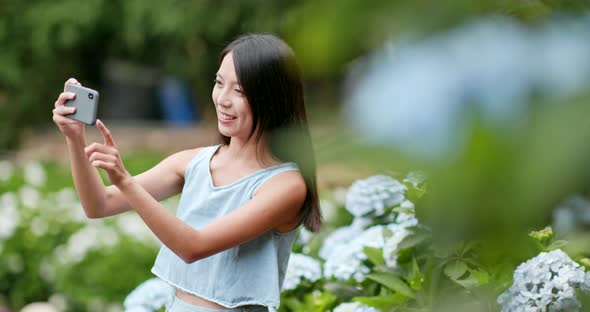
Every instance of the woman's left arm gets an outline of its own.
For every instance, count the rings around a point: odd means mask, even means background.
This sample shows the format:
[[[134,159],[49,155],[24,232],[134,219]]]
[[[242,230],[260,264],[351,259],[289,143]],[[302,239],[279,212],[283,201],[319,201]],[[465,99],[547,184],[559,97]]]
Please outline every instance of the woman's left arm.
[[[302,175],[296,171],[287,171],[272,178],[261,186],[253,197],[241,207],[198,230],[183,222],[167,210],[156,200],[125,170],[117,153],[112,162],[101,164],[100,168],[105,170],[112,184],[116,185],[133,208],[162,243],[187,263],[191,263],[214,254],[249,241],[283,224],[288,223],[297,218],[306,196],[306,186]],[[114,147],[114,140],[106,127],[99,127],[106,141]]]

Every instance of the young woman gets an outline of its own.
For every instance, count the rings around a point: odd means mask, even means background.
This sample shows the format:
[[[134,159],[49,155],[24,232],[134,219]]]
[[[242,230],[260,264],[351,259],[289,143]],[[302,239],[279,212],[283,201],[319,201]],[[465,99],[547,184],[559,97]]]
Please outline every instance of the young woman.
[[[73,180],[86,214],[90,218],[103,218],[134,209],[163,244],[152,269],[153,273],[176,288],[176,296],[167,306],[167,311],[265,311],[269,308],[278,308],[281,288],[293,241],[299,226],[303,224],[308,230],[317,231],[322,223],[315,181],[315,163],[306,119],[301,78],[292,50],[280,39],[271,35],[246,35],[235,40],[222,51],[212,96],[217,114],[217,125],[223,144],[181,151],[168,157],[148,171],[133,177],[124,168],[113,137],[101,120],[96,123],[104,138],[104,143],[86,144],[83,124],[63,116],[74,112],[73,108],[65,107],[64,103],[76,95],[63,91],[55,103],[52,118],[66,138],[71,160]],[[181,192],[181,200],[175,216],[160,205],[159,201]],[[95,168],[104,169],[112,185],[105,187]],[[72,77],[65,84],[80,84]]]

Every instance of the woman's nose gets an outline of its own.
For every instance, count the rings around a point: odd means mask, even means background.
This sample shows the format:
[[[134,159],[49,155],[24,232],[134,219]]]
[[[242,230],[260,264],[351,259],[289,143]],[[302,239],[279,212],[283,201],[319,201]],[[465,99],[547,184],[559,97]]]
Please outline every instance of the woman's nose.
[[[217,104],[222,106],[227,107],[231,106],[231,102],[229,94],[225,90],[221,90],[217,98]]]

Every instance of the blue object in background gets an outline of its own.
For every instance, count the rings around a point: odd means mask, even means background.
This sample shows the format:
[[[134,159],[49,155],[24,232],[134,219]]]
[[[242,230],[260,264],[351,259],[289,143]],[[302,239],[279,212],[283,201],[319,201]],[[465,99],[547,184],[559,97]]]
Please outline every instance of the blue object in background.
[[[164,77],[161,82],[159,88],[160,107],[162,112],[163,118],[168,125],[177,126],[184,126],[192,124],[199,119],[198,114],[195,108],[189,85],[184,81],[182,81],[174,77]]]

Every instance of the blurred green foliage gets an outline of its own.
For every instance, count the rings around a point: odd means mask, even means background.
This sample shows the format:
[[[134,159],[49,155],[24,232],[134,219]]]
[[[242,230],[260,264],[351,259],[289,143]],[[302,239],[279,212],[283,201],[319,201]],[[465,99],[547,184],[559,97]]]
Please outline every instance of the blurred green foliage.
[[[33,185],[25,167],[34,163],[23,166],[9,165],[12,169],[6,171],[7,161],[3,161],[2,177],[0,181],[0,211],[3,217],[3,230],[0,236],[0,306],[16,311],[28,303],[47,300],[56,295],[63,299],[67,307],[65,311],[104,311],[109,304],[121,305],[126,295],[135,287],[151,275],[150,271],[158,246],[151,241],[128,235],[134,225],[115,217],[98,220],[86,219],[75,195],[69,170],[53,162],[38,163],[42,171],[35,174],[44,183]],[[154,153],[133,153],[123,158],[128,170],[133,174],[143,172],[161,160],[161,155]],[[108,238],[111,245],[102,246],[96,243],[98,237],[84,237],[84,241],[69,242],[72,236],[85,228],[97,226],[102,229],[110,229],[117,236]],[[78,261],[71,255],[84,250],[87,246],[91,246]]]
[[[347,63],[381,45],[387,39],[406,33],[424,34],[439,31],[473,17],[488,14],[508,14],[532,22],[542,20],[557,10],[577,10],[588,7],[587,1],[491,1],[477,2],[461,0],[439,2],[425,1],[398,1],[376,0],[369,3],[360,0],[280,1],[259,0],[220,2],[211,0],[197,1],[88,0],[83,5],[73,0],[39,1],[2,0],[0,4],[0,124],[0,150],[17,147],[23,128],[42,123],[49,123],[51,107],[67,77],[76,77],[83,83],[100,89],[102,81],[102,66],[107,60],[120,59],[139,65],[154,67],[163,73],[175,75],[190,80],[198,103],[208,103],[211,81],[217,65],[217,54],[237,34],[252,32],[276,32],[293,46],[308,78],[313,80],[309,83],[308,94],[320,94],[322,98],[312,98],[317,103],[335,103],[338,91],[325,92],[336,89]]]
[[[221,4],[216,1],[115,1],[93,0],[81,3],[71,0],[53,1],[1,1],[0,6],[0,110],[0,150],[17,146],[20,133],[24,127],[51,121],[50,113],[54,102],[68,77],[76,77],[83,83],[100,89],[102,64],[111,59],[122,59],[138,65],[157,67],[162,73],[171,73],[183,78],[191,80],[196,94],[208,99],[209,89],[217,64],[217,54],[237,34],[247,32],[281,32],[283,17],[296,2],[243,1]]]

